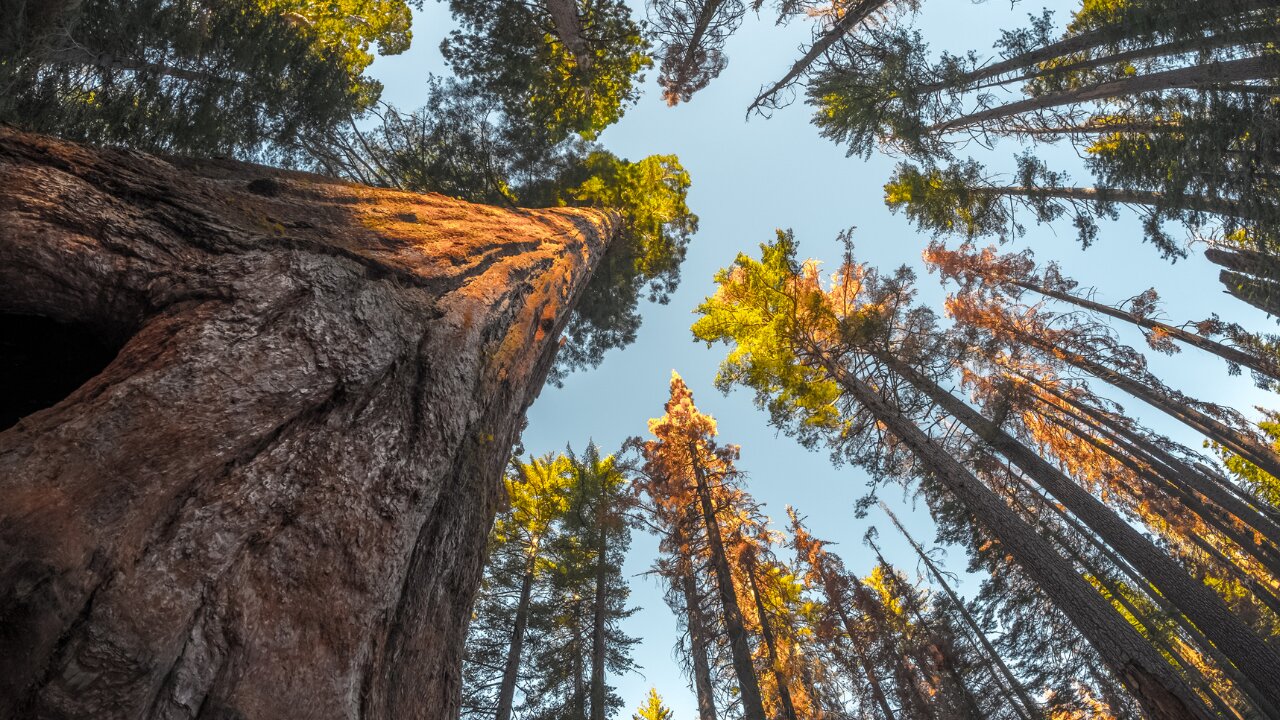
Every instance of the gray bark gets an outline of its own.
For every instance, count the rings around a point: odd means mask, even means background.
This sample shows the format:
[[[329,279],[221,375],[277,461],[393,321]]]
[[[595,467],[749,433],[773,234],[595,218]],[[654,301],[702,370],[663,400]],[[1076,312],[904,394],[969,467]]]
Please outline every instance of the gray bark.
[[[1160,654],[1081,577],[1040,535],[969,471],[900,412],[866,382],[829,363],[825,368],[847,393],[873,415],[915,455],[925,469],[962,502],[1087,639],[1148,714],[1157,718],[1209,720],[1209,712]]]

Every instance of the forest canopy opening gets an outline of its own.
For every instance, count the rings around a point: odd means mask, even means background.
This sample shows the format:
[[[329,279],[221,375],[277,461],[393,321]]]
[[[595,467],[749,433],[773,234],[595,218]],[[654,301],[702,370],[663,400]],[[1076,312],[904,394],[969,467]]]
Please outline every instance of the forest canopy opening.
[[[88,324],[59,322],[48,317],[18,314],[0,314],[0,431],[6,430],[28,415],[55,405],[100,372],[115,358],[123,344],[107,341]]]

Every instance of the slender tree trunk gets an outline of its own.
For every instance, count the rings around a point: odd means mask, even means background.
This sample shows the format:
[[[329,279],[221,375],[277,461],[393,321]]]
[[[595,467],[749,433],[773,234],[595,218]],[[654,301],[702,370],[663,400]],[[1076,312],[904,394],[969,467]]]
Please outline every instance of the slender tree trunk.
[[[963,716],[975,720],[981,720],[982,714],[970,689],[954,662],[954,655],[950,647],[943,647],[945,642],[949,646],[949,640],[935,631],[923,613],[915,597],[902,587],[898,576],[892,572],[892,567],[883,556],[878,547],[873,543],[873,547],[880,565],[894,584],[900,588],[901,596],[908,601],[903,604],[915,618],[917,624],[928,639],[928,644],[932,652],[930,665],[938,667],[950,679],[953,692],[959,695],[964,709]],[[941,688],[945,681],[939,678],[934,685]]]
[[[810,66],[837,42],[878,10],[887,4],[890,0],[855,0],[858,5],[846,9],[845,13],[826,31],[815,41],[800,59],[795,62],[782,79],[760,93],[748,108],[748,114],[766,104],[778,93],[787,88],[808,71]]]
[[[690,638],[691,662],[698,708],[699,720],[717,720],[713,685],[711,676],[708,647],[708,626],[703,616],[702,599],[699,590],[691,556],[681,557],[680,579],[682,593],[685,600],[686,622]],[[687,528],[695,528],[699,521],[698,513],[692,505],[686,508]],[[678,547],[687,549],[689,538],[680,537]],[[681,531],[677,522],[677,532]]]
[[[511,444],[551,365],[560,334],[613,230],[610,216],[581,210],[507,211],[429,195],[400,193],[230,162],[163,161],[132,152],[102,151],[0,129],[0,315],[34,315],[80,324],[120,349],[114,360],[79,388],[0,433],[0,717],[168,718],[177,717],[447,718],[459,704],[462,646]]]
[[[682,591],[685,599],[686,619],[690,635],[692,664],[699,720],[717,720],[713,686],[711,678],[705,624],[703,619],[700,598],[695,577],[691,570],[681,574]]]
[[[1015,473],[1009,473],[1012,478],[1087,542],[1104,558],[1114,566],[1149,597],[1157,606],[1185,632],[1201,653],[1210,658],[1231,682],[1264,714],[1269,717],[1277,716],[1277,711],[1255,685],[1250,681],[1208,640],[1200,629],[1191,624],[1183,614],[1158,592],[1148,591],[1153,585],[1092,532],[1082,525],[1058,504],[1050,501],[1024,478]]]
[[[605,680],[607,613],[607,588],[606,535],[604,525],[604,505],[606,498],[602,475],[595,530],[597,536],[596,549],[595,588],[593,606],[592,661],[590,686],[591,706],[591,720],[606,720],[606,685]]]
[[[985,635],[962,601],[954,591],[940,570],[887,506],[881,503],[881,507],[901,534],[906,538],[937,583],[958,610],[975,640],[983,651],[993,667],[997,668],[1005,683],[1018,701],[1009,703],[1019,709],[1022,716],[1036,718],[1044,716],[1038,705],[1030,696],[1025,687],[1009,668]]]
[[[581,21],[576,0],[546,0],[546,6],[552,19],[557,37],[573,56],[578,67],[584,71],[589,70],[594,60],[583,35]]]
[[[928,88],[935,91],[953,87],[962,87],[988,79],[1045,63],[1065,56],[1077,54],[1102,45],[1124,39],[1132,39],[1133,28],[1123,23],[1118,23],[1068,37],[1047,45],[992,64],[964,76],[957,83]],[[1188,6],[1188,11],[1215,17],[1238,14],[1254,10],[1265,10],[1275,7],[1270,0],[1200,0],[1193,6]]]
[[[1130,205],[1149,206],[1167,205],[1195,211],[1237,217],[1243,213],[1238,202],[1229,199],[1194,196],[1183,196],[1174,198],[1162,192],[1088,187],[1053,187],[1045,188],[1016,186],[998,187],[975,186],[967,189],[971,194],[1026,197],[1033,198],[1057,198],[1082,202],[1112,202]]]
[[[1104,504],[1041,456],[913,367],[886,353],[878,356],[881,361],[1034,480],[1135,568],[1212,641],[1263,693],[1273,706],[1280,707],[1280,656],[1231,610],[1214,591],[1194,579],[1176,562]]]
[[[879,678],[879,674],[858,643],[856,628],[846,609],[842,600],[828,587],[828,599],[838,614],[849,638],[851,651],[855,654],[864,675],[868,681],[873,699],[881,711],[885,720],[896,720],[896,716],[888,702],[887,698]],[[829,582],[824,573],[824,583]]]
[[[1194,532],[1183,536],[1203,550],[1253,592],[1257,599],[1280,615],[1280,600],[1232,561]],[[1150,470],[1139,461],[1116,446],[1086,433],[1082,433],[1059,420],[1050,417],[1050,421],[1069,431],[1075,432],[1079,437],[1119,462],[1136,477],[1157,488],[1165,485],[1160,476]],[[1217,521],[1200,506],[1191,495],[1175,492],[1175,498],[1184,503],[1201,517],[1207,525],[1248,553],[1252,546],[1237,532]],[[1268,572],[1276,573],[1266,556],[1251,553]],[[1142,494],[1126,484],[1127,491],[1140,498]]]
[[[1205,250],[1205,256],[1209,261],[1239,273],[1256,276],[1262,279],[1280,283],[1280,258],[1272,254],[1251,249],[1242,248],[1210,247]]]
[[[1027,113],[1063,106],[1173,89],[1193,89],[1210,88],[1221,84],[1255,80],[1274,80],[1277,64],[1273,58],[1263,56],[1216,62],[1134,76],[1014,102],[949,120],[926,128],[929,133],[944,134]]]
[[[519,603],[517,607],[514,626],[499,692],[495,720],[510,720],[513,707],[514,694],[518,678],[523,645],[528,622],[532,589],[534,578],[534,568],[535,558],[531,557],[527,568],[522,580]]]
[[[1219,281],[1226,288],[1226,292],[1236,298],[1265,312],[1270,316],[1280,317],[1280,284],[1271,280],[1244,275],[1227,270],[1222,270],[1219,274]]]
[[[1145,402],[1227,448],[1276,477],[1280,477],[1280,456],[1260,442],[1256,437],[1237,431],[1224,423],[1193,407],[1173,402],[1167,397],[1164,386],[1156,387],[1124,374],[1079,353],[1064,348],[1033,333],[1016,330],[1015,334],[1026,343],[1090,374],[1108,384]]]
[[[762,698],[752,661],[751,652],[729,565],[709,484],[705,470],[700,464],[696,445],[690,441],[690,459],[695,479],[697,492],[719,595],[736,676],[738,680],[744,720],[766,720]]]
[[[1068,73],[1083,71],[1142,60],[1209,51],[1222,48],[1238,48],[1242,46],[1272,43],[1280,38],[1280,30],[1270,25],[1237,29],[1209,36],[1199,35],[1181,38],[1158,44],[1149,44],[1100,56],[1095,56],[1059,65],[1037,65],[1032,68],[1017,68],[1026,71],[1016,76],[1001,78],[991,83],[980,83],[982,79],[995,78],[984,71],[972,74],[980,84],[964,86],[966,90],[974,91],[1045,78],[1061,77]],[[920,88],[921,93],[932,93],[954,87],[953,83],[935,83]],[[1058,56],[1050,59],[1059,60],[1064,56]]]
[[[1207,720],[1212,716],[1160,654],[1149,645],[1034,529],[1019,517],[975,476],[862,380],[852,376],[832,363],[825,368],[849,395],[869,411],[917,457],[924,468],[965,505],[1073,623],[1150,715],[1169,720],[1188,718]]]
[[[1194,496],[1198,495],[1213,503],[1259,536],[1254,542],[1242,543],[1244,547],[1263,554],[1257,556],[1263,563],[1280,559],[1275,543],[1280,537],[1280,525],[1265,502],[1248,494],[1221,478],[1205,473],[1176,457],[1117,418],[1057,391],[1033,378],[1018,375],[1081,414],[1056,406],[1041,398],[1047,408],[1066,415],[1085,427],[1092,428],[1107,437],[1109,441],[1126,450],[1156,471],[1162,482],[1156,485],[1175,485],[1190,495],[1189,504],[1200,508],[1204,504]],[[1208,521],[1214,516],[1210,513],[1196,511]]]
[[[1011,499],[1015,506],[1030,517],[1035,517],[1045,533],[1063,550],[1074,564],[1079,567],[1105,591],[1113,603],[1119,606],[1139,626],[1145,630],[1148,641],[1174,663],[1188,677],[1192,678],[1200,691],[1207,697],[1219,717],[1238,716],[1215,691],[1200,667],[1195,666],[1176,648],[1147,612],[1135,605],[1133,601],[1099,564],[1087,557],[1056,530],[1038,520],[1039,515],[1033,511],[1015,495]]]
[[[1280,366],[1273,359],[1260,357],[1217,342],[1196,333],[1094,301],[1069,293],[1060,291],[1038,284],[1011,278],[1008,283],[1097,313],[1151,330],[1157,330],[1189,345],[1216,355],[1232,363],[1248,368],[1273,379],[1280,380]]]
[[[789,677],[782,670],[777,652],[775,636],[760,592],[754,559],[749,559],[745,567],[748,577],[751,592],[759,620],[762,638],[765,643],[769,665],[777,686],[777,690],[784,720],[797,720],[795,709],[789,686]]]
[[[570,705],[572,715],[570,720],[587,720],[587,698],[589,691],[584,677],[586,672],[585,663],[586,652],[585,641],[582,635],[582,623],[581,601],[578,601],[575,610],[575,619],[573,631],[574,637],[572,645],[574,652],[574,670],[573,695]]]

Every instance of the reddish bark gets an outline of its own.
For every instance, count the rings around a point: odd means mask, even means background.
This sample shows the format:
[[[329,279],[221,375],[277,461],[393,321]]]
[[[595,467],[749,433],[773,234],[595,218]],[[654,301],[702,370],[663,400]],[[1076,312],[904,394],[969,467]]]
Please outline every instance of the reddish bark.
[[[472,205],[442,197],[386,191],[230,162],[168,162],[134,153],[87,150],[71,144],[0,129],[0,314],[28,314],[87,324],[122,348],[109,366],[67,397],[0,433],[0,692],[0,717],[448,718],[458,702],[462,642],[511,443],[553,359],[557,336],[612,231],[612,218],[584,210],[515,211]]]

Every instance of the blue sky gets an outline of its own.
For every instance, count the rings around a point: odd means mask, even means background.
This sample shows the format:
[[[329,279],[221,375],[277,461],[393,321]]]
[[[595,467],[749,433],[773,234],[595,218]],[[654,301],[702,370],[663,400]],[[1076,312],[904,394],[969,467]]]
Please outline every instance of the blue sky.
[[[676,153],[694,180],[688,203],[700,217],[700,230],[691,245],[680,288],[668,305],[644,307],[644,325],[634,346],[609,354],[600,368],[571,376],[560,389],[547,387],[531,410],[524,445],[535,455],[594,440],[604,449],[615,448],[628,436],[645,435],[647,419],[661,415],[671,371],[676,369],[689,384],[701,409],[717,417],[723,442],[740,444],[749,488],[776,520],[785,522],[784,505],[793,504],[806,516],[815,535],[840,543],[834,548],[851,568],[864,572],[872,565],[861,539],[868,525],[877,523],[888,558],[914,575],[916,557],[877,512],[862,522],[853,518],[852,505],[866,490],[867,478],[861,470],[833,467],[825,452],[809,452],[772,428],[744,390],[723,397],[711,384],[725,348],[695,344],[689,331],[693,308],[713,290],[712,275],[742,251],[754,254],[778,227],[794,229],[802,254],[835,264],[840,255],[837,232],[854,225],[857,257],[884,268],[907,264],[921,271],[921,299],[939,309],[944,294],[935,277],[924,276],[919,254],[929,241],[884,207],[882,186],[897,160],[878,154],[863,162],[820,137],[808,121],[812,110],[799,101],[767,118],[745,118],[745,109],[761,85],[781,77],[809,39],[810,25],[803,17],[779,28],[770,16],[748,16],[728,45],[729,68],[690,103],[671,109],[662,102],[654,71],[649,71],[641,101],[599,139],[614,153],[635,160],[654,153]],[[1193,252],[1191,258],[1171,265],[1144,243],[1134,218],[1104,224],[1097,244],[1082,252],[1070,227],[1029,227],[1027,237],[1005,249],[1033,248],[1041,260],[1057,259],[1070,277],[1098,288],[1102,300],[1119,301],[1154,286],[1164,299],[1168,317],[1181,321],[1203,318],[1214,312],[1254,329],[1275,331],[1273,321],[1220,292],[1216,268]],[[634,649],[640,672],[611,680],[624,698],[627,718],[655,685],[679,720],[696,718],[694,698],[672,657],[676,627],[656,579],[642,576],[656,554],[656,540],[637,531],[626,569],[632,584],[632,603],[644,608],[627,621],[626,630],[643,641]],[[1056,10],[1062,24],[1076,2],[973,3],[926,2],[916,22],[935,50],[989,49],[1002,27],[1016,27],[1044,6]],[[420,104],[427,73],[447,74],[437,46],[452,25],[445,5],[430,4],[415,17],[413,48],[403,55],[378,59],[371,72],[385,83],[384,100],[408,109]],[[1218,359],[1189,350],[1172,357],[1148,355],[1153,369],[1172,385],[1198,397],[1242,409],[1279,404],[1244,378],[1228,378]],[[920,541],[931,542],[934,525],[893,487],[883,492]],[[1124,406],[1151,426],[1196,447],[1200,441],[1138,402],[1126,398]],[[1010,168],[1019,146],[1011,142],[992,151],[974,147],[971,153],[996,168]],[[1040,152],[1056,168],[1076,169],[1080,163],[1069,148],[1049,148]],[[953,548],[944,565],[963,575],[964,552]],[[968,596],[977,585],[967,578],[960,588]],[[1128,341],[1141,348],[1141,337],[1128,332]]]

